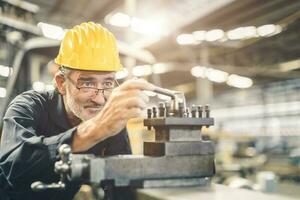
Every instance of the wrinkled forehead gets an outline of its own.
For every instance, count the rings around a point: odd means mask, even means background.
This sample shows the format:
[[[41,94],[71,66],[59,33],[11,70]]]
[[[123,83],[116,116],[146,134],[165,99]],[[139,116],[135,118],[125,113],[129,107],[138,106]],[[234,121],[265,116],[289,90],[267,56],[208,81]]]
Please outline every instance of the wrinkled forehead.
[[[108,79],[115,79],[115,76],[116,72],[104,71],[90,71],[76,70],[72,70],[70,74],[71,77],[75,79],[85,78],[85,79],[87,78],[95,80],[100,81]]]

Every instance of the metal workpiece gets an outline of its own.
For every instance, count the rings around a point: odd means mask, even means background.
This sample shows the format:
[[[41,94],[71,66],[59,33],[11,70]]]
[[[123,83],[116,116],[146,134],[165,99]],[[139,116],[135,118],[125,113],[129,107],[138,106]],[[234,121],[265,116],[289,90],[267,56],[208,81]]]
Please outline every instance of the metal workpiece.
[[[192,155],[205,155],[214,154],[214,144],[210,141],[179,141],[175,142],[144,142],[144,155],[151,156],[173,156]]]
[[[202,139],[200,129],[192,129],[192,128],[187,131],[187,127],[171,127],[167,128],[163,127],[155,127],[155,141],[159,142],[176,141],[201,141]]]
[[[170,106],[170,110],[169,114],[172,115],[176,115],[176,111],[178,111],[179,110],[178,105],[180,103],[184,104],[182,105],[184,112],[186,109],[186,102],[184,94],[182,92],[178,91],[169,90],[164,88],[156,87],[153,91],[153,92],[164,95],[171,97]]]
[[[181,187],[179,188],[185,187],[189,187],[202,186],[200,187],[209,186],[211,183],[211,178],[207,177],[202,177],[200,178],[178,178],[154,180],[145,180],[141,182],[135,182],[135,185],[140,184],[139,187],[140,188],[176,188]]]
[[[86,182],[85,181],[90,179],[89,166],[90,168],[90,160],[95,158],[95,156],[93,155],[87,155],[83,154],[83,155],[78,154],[73,154],[73,158],[75,156],[76,159],[72,158],[72,161],[71,166],[72,170],[69,176],[69,180]]]
[[[171,97],[173,99],[177,98],[176,97],[176,91],[169,90],[164,88],[157,87],[152,91],[156,93],[165,95]]]
[[[144,126],[180,126],[178,127],[183,126],[189,127],[188,129],[193,127],[195,128],[199,127],[200,128],[207,125],[210,126],[214,125],[214,119],[212,118],[189,118],[171,117],[166,117],[164,118],[148,119],[144,119]]]
[[[290,195],[286,195],[280,192],[273,193],[259,192],[255,190],[246,189],[242,188],[238,188],[230,187],[222,184],[208,184],[207,187],[202,187],[206,185],[199,187],[180,187],[182,186],[165,188],[138,189],[137,192],[137,199],[142,200],[222,200],[226,199],[233,200],[231,199],[254,200],[298,200],[300,196]],[[298,185],[296,185],[294,190],[298,189]],[[291,186],[288,191],[293,191]]]
[[[135,155],[126,155],[114,156],[103,158],[95,158],[90,160],[89,169],[89,179],[85,182],[98,184],[106,180],[114,180],[115,186],[133,186],[135,180],[139,182],[149,180],[162,180],[176,178],[194,178],[211,177],[214,173],[214,156],[210,154],[208,155],[200,155],[178,156],[170,156],[154,157]],[[75,155],[73,159],[77,159]]]
[[[212,126],[214,123],[214,119],[210,117],[210,110],[208,105],[204,107],[205,115],[202,106],[193,105],[190,112],[185,103],[185,99],[182,93],[177,94],[167,90],[158,90],[162,93],[167,94],[173,93],[171,101],[161,102],[157,106],[147,109],[147,117],[144,121],[144,125],[149,131],[153,127],[155,136],[154,141],[144,141],[144,155],[124,155],[104,157],[97,157],[87,154],[71,154],[71,148],[67,145],[62,145],[59,151],[60,161],[56,162],[55,167],[56,172],[60,174],[61,179],[58,183],[46,184],[39,182],[32,184],[32,188],[37,190],[46,189],[64,189],[67,181],[77,181],[89,184],[102,185],[109,184],[111,188],[122,188],[127,187],[132,189],[150,187],[171,187],[194,186],[202,186],[208,183],[211,177],[215,174],[214,155],[215,151],[213,142],[202,140],[201,130],[203,126]],[[124,197],[120,199],[135,199]]]

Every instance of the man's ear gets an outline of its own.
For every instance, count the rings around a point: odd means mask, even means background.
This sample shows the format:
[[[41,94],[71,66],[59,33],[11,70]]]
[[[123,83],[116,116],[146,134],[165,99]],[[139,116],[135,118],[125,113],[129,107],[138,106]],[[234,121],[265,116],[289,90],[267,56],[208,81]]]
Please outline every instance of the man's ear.
[[[55,79],[54,77],[56,85],[56,86],[60,94],[63,95],[66,93],[65,85],[64,82],[65,84],[65,79],[61,73],[57,72],[55,75]]]

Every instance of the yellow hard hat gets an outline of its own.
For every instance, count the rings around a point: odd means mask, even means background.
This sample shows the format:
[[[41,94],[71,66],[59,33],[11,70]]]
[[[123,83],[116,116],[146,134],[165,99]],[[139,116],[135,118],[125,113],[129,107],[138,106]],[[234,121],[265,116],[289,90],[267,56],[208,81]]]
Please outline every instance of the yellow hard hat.
[[[117,49],[116,40],[112,33],[105,28],[98,24],[91,22],[86,23],[82,23],[67,31],[65,36],[61,43],[60,49],[55,61],[58,65],[62,65],[74,69],[82,70],[101,71],[118,71],[122,69],[122,65],[120,63],[119,54]]]

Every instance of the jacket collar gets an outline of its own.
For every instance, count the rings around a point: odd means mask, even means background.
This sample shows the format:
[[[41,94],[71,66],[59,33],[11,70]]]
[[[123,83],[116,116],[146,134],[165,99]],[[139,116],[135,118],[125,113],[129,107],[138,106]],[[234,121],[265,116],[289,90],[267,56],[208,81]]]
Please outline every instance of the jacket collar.
[[[54,90],[54,91],[50,93],[50,116],[51,118],[57,126],[64,128],[66,130],[72,128],[72,127],[67,118],[67,116],[64,104],[62,95],[56,90]]]

